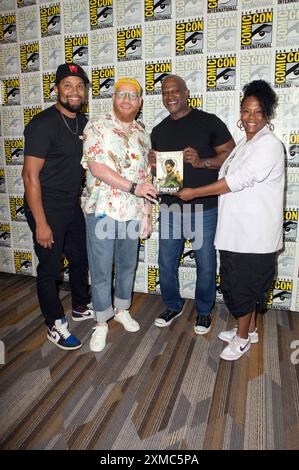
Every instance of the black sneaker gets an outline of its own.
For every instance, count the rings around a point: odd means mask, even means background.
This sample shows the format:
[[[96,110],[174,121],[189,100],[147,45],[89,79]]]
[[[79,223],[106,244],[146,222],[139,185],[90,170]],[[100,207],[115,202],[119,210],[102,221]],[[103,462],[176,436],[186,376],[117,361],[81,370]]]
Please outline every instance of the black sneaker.
[[[202,335],[206,334],[210,331],[211,327],[211,315],[209,314],[207,315],[199,315],[197,318],[196,323],[194,327],[194,330],[196,334]]]
[[[183,306],[180,311],[175,311],[171,309],[167,308],[163,311],[159,317],[155,319],[154,324],[159,327],[164,327],[168,326],[172,323],[174,319],[180,316],[183,312]]]
[[[94,319],[94,314],[93,310],[92,303],[89,304],[81,306],[83,305],[80,305],[75,307],[72,311],[72,317],[73,321],[82,321],[90,319]]]

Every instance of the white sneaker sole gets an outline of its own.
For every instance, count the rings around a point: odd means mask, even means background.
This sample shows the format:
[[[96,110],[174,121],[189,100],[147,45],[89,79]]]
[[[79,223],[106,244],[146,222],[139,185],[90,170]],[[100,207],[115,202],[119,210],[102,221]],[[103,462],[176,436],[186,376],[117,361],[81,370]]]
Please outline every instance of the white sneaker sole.
[[[64,350],[71,351],[76,350],[82,347],[82,343],[77,346],[71,347],[70,348],[68,347],[63,346],[59,344],[50,337],[47,334],[47,339],[53,343],[53,344],[59,348]]]
[[[212,324],[210,327],[205,329],[205,331],[199,331],[195,329],[198,327],[194,326],[194,332],[199,335],[204,335],[208,333],[209,333],[210,329],[211,331]]]
[[[248,347],[245,348],[244,351],[240,352],[238,355],[232,356],[227,356],[224,354],[223,354],[225,350],[224,349],[220,355],[220,358],[227,361],[234,361],[239,359],[247,353],[250,348],[251,344],[250,342],[248,346]]]
[[[72,315],[72,320],[76,322],[79,322],[87,320],[92,319],[94,320],[94,316],[92,315],[84,317],[73,317]]]
[[[104,350],[106,346],[106,342],[105,345],[104,345],[101,347],[92,347],[90,343],[89,345],[90,351],[95,352],[100,352]]]
[[[122,325],[125,330],[129,332],[136,332],[140,330],[140,326],[138,323],[138,327],[136,326],[135,328],[134,326],[130,327],[124,325],[123,322],[116,318],[116,314],[114,317],[114,319],[115,321]]]

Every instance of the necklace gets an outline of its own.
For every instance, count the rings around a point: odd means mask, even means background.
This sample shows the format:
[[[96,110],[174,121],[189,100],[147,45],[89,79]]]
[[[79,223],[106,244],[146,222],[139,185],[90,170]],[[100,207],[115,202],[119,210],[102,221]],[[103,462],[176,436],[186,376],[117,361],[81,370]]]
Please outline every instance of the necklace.
[[[70,132],[74,135],[78,135],[78,118],[76,113],[76,131],[73,131],[69,125],[68,124],[65,118],[63,113],[61,111],[60,113],[62,118],[66,126]]]

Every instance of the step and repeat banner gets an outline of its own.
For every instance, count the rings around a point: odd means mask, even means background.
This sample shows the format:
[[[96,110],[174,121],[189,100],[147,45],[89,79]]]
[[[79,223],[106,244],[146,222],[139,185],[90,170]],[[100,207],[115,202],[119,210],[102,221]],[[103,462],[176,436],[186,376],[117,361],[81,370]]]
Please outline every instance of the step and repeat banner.
[[[0,76],[1,80],[0,167],[0,269],[5,272],[35,275],[37,266],[30,233],[24,217],[23,202],[23,186],[21,174],[24,155],[23,129],[32,117],[55,102],[54,85],[56,67],[63,62],[80,64],[86,71],[91,81],[89,100],[83,112],[93,118],[111,109],[111,97],[115,80],[124,75],[136,78],[142,83],[144,91],[144,104],[141,117],[148,131],[168,114],[161,101],[161,83],[166,74],[174,73],[184,77],[190,91],[189,105],[216,114],[226,123],[237,141],[242,135],[237,127],[242,86],[253,79],[265,79],[273,85],[279,97],[279,107],[274,121],[275,132],[284,143],[287,151],[286,169],[287,177],[284,217],[285,249],[279,256],[277,277],[268,295],[268,307],[273,308],[299,310],[299,286],[298,277],[299,255],[298,219],[299,203],[299,5],[297,0],[70,0],[52,1],[30,0],[0,0]],[[136,291],[160,294],[159,282],[157,226],[158,206],[152,206],[153,234],[149,240],[141,242],[135,286]],[[187,298],[194,298],[196,270],[192,247],[187,240],[181,260],[180,277],[182,295]],[[62,275],[68,279],[68,262],[65,258],[62,262]],[[217,300],[222,301],[219,276],[217,274]]]

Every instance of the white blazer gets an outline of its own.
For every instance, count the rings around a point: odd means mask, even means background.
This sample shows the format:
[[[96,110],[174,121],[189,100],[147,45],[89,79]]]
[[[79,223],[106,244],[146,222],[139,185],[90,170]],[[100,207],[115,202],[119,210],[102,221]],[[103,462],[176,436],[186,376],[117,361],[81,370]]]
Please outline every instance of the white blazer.
[[[283,240],[283,209],[284,187],[284,154],[282,142],[266,126],[247,142],[246,137],[241,140],[223,164],[219,172],[219,180],[224,176],[231,192],[220,196],[218,204],[218,220],[215,241],[216,249],[242,253],[269,253],[277,251],[282,248]]]

